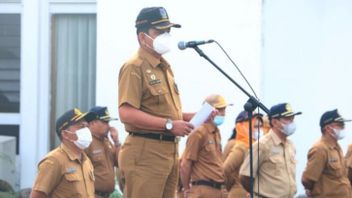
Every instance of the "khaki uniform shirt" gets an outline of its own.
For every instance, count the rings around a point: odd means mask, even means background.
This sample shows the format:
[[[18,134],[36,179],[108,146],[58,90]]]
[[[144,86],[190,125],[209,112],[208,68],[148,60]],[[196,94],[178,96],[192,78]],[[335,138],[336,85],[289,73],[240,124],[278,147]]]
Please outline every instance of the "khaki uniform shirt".
[[[119,77],[119,106],[125,103],[127,103],[135,108],[152,115],[160,117],[169,118],[173,120],[178,120],[182,119],[181,103],[178,89],[174,79],[174,76],[169,64],[163,58],[157,59],[144,49],[140,48],[137,54],[124,64],[120,70]],[[154,131],[150,131],[125,123],[126,132],[137,132],[141,131],[145,132],[156,132]]]
[[[219,131],[217,127],[210,123],[205,123],[198,128],[190,134],[187,140],[186,147],[183,156],[185,159],[192,160],[193,164],[191,172],[191,181],[204,180],[212,180],[218,182],[224,182],[222,167],[221,139]]]
[[[224,162],[223,167],[224,171],[225,183],[227,189],[229,190],[233,187],[238,187],[242,188],[242,186],[240,182],[239,175],[240,168],[244,160],[248,154],[248,149],[243,143],[236,141],[228,156]]]
[[[349,181],[347,177],[347,171],[344,160],[342,151],[340,147],[337,142],[331,139],[327,138],[323,136],[317,143],[315,143],[308,153],[308,158],[307,165],[303,173],[302,178],[303,181],[310,180],[315,182],[313,189],[311,191],[314,197],[335,198],[351,197],[351,189]]]
[[[271,197],[290,198],[294,196],[296,192],[295,174],[296,170],[295,149],[293,143],[287,139],[286,142],[282,142],[280,138],[271,130],[268,134],[259,139],[259,142],[255,142],[253,146],[253,177],[255,178],[254,185],[254,192],[258,193],[257,191],[259,182],[259,194],[266,197]],[[242,165],[240,171],[240,175],[250,176],[250,168],[249,155],[248,155]],[[258,148],[259,150],[259,157],[258,154]]]
[[[33,187],[33,190],[40,191],[53,198],[64,198],[68,197],[87,198],[94,198],[94,180],[93,167],[89,159],[84,152],[82,155],[82,161],[80,161],[78,156],[68,147],[64,144],[61,144],[60,146],[49,153],[46,156],[38,165],[38,172],[36,180]]]
[[[232,139],[228,141],[224,148],[223,154],[222,158],[224,162],[225,161],[234,145],[235,145],[236,141],[235,139]]]
[[[93,140],[89,147],[85,151],[87,155],[90,159],[92,163],[94,168],[95,182],[95,191],[104,192],[110,192],[114,191],[115,185],[115,172],[114,167],[117,163],[115,152],[116,151],[114,145],[110,142],[108,138],[98,138],[93,135]]]
[[[347,153],[346,153],[345,157],[346,167],[348,168],[352,168],[352,145],[351,143],[348,147]]]

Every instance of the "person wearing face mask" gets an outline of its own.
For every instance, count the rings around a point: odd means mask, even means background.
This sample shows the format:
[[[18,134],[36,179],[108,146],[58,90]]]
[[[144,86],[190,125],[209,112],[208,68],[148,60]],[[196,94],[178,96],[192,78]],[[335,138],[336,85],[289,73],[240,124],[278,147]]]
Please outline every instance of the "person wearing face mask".
[[[281,103],[270,107],[269,120],[271,127],[269,133],[265,135],[253,144],[253,174],[254,180],[253,189],[250,188],[250,165],[249,156],[248,154],[240,169],[240,178],[242,186],[250,193],[252,189],[255,197],[263,198],[268,197],[282,197],[293,198],[296,192],[296,184],[295,177],[296,169],[295,148],[292,142],[287,138],[294,133],[296,128],[294,120],[295,116],[301,114],[301,112],[294,112],[290,104],[286,103]]]
[[[227,104],[224,98],[220,95],[213,94],[207,97],[205,101],[215,108],[217,111],[212,113],[216,115],[212,115],[206,122],[197,128],[189,135],[183,155],[180,171],[183,188],[184,196],[186,198],[200,197],[207,198],[221,198],[222,194],[222,189],[224,181],[222,166],[221,138],[220,133],[218,128],[224,121]]]
[[[345,120],[339,113],[337,109],[323,113],[320,120],[320,125],[322,136],[319,141],[314,144],[308,153],[308,157],[307,164],[302,176],[302,183],[305,188],[307,197],[317,197],[315,198],[331,197],[348,198],[352,197],[351,190],[351,186],[347,174],[347,169],[343,155],[343,151],[337,142],[345,137],[345,133],[344,129],[345,123],[352,120]]]
[[[246,131],[247,131],[247,135],[242,137],[244,137],[248,138],[248,113],[245,111],[243,111],[236,117],[235,126],[227,144],[225,145],[223,153],[223,162],[227,158],[231,150],[236,143],[237,137],[237,128],[242,128],[239,130]],[[262,136],[263,135],[262,128],[263,122],[263,118],[262,120],[263,115],[261,114],[254,113],[253,116],[253,120],[252,124],[253,128],[252,131],[254,132],[253,135],[254,140],[257,140],[257,138]],[[258,126],[262,130],[258,131]],[[241,133],[244,134],[246,133]]]
[[[248,154],[249,144],[249,123],[248,112],[243,111],[236,117],[236,128],[237,134],[234,145],[229,152],[228,156],[225,158],[223,166],[224,171],[225,185],[229,193],[228,198],[246,197],[248,193],[246,191],[242,186],[240,182],[239,175],[239,171],[242,164],[244,160]],[[253,143],[263,136],[262,129],[263,125],[262,114],[258,114],[254,113],[252,120],[252,133]]]
[[[125,182],[124,195],[126,198],[135,197],[162,197],[169,198],[175,195],[178,178],[178,140],[180,136],[188,135],[192,130],[193,126],[189,121],[195,113],[183,113],[179,92],[170,64],[164,59],[162,55],[169,51],[170,32],[171,28],[179,28],[182,26],[170,22],[167,12],[163,7],[148,7],[142,9],[137,17],[135,25],[137,29],[137,36],[140,47],[135,55],[126,62],[120,69],[118,84],[118,104],[120,119],[124,123],[126,131],[129,133],[121,150],[119,156],[119,164],[122,178]]]
[[[38,164],[38,172],[32,190],[30,197],[34,198],[53,197],[51,198],[68,197],[79,197],[94,198],[94,179],[93,166],[90,160],[84,152],[84,149],[88,147],[92,140],[92,136],[85,120],[86,117],[91,115],[83,112],[76,108],[68,111],[58,118],[56,122],[56,132],[62,143],[55,149],[47,154]]]
[[[119,150],[121,145],[119,141],[118,134],[117,130],[109,125],[109,122],[113,120],[118,120],[115,118],[111,118],[109,113],[107,107],[96,106],[89,110],[90,116],[87,117],[86,120],[88,122],[89,128],[92,133],[93,140],[89,147],[85,149],[85,152],[92,162],[94,168],[95,184],[95,198],[108,198],[115,188],[115,168],[118,164],[117,162]],[[111,135],[111,139],[113,140],[113,143],[109,140],[108,135]]]

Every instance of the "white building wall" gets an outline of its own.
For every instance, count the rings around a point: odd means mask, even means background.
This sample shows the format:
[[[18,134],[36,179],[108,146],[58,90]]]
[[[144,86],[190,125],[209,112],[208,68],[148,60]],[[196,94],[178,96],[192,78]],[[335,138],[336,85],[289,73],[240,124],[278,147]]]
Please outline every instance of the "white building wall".
[[[38,130],[39,116],[38,110],[39,94],[39,48],[40,41],[39,38],[39,20],[40,9],[39,0],[25,0],[22,2],[21,29],[21,87],[21,93],[20,110],[21,114],[20,135],[20,162],[21,166],[20,175],[21,180],[20,185],[22,187],[29,187],[32,185],[32,181],[36,172],[35,166],[38,161],[39,147],[48,145],[48,141],[39,142],[40,132],[45,133],[42,131]]]
[[[324,111],[338,108],[343,116],[352,119],[352,112],[351,107],[352,95],[349,87],[352,83],[351,75],[352,71],[351,52],[352,40],[351,36],[352,32],[352,2],[347,0],[315,0],[311,1],[299,0],[282,0],[278,1],[263,1],[263,49],[262,58],[263,62],[262,75],[262,84],[263,102],[269,106],[282,102],[290,102],[295,110],[303,111],[303,115],[296,117],[297,132],[291,137],[296,146],[297,152],[297,182],[299,193],[304,193],[303,187],[300,182],[302,172],[306,164],[306,155],[310,147],[320,136],[319,119]],[[352,136],[350,132],[345,139],[339,142],[345,151],[351,140]],[[347,124],[347,131],[351,131],[351,124]]]

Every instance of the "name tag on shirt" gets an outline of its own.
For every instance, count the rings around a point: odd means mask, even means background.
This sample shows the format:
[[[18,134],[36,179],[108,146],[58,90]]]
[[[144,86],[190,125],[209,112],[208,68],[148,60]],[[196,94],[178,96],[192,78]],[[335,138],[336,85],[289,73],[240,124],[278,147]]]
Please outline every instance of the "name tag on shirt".
[[[66,172],[68,173],[72,173],[76,172],[76,168],[72,167],[68,167],[70,168],[67,168]]]
[[[328,161],[330,163],[338,162],[338,159],[336,158],[329,158]]]
[[[281,153],[281,149],[277,147],[273,147],[271,150],[271,154],[273,155],[277,155]]]
[[[95,149],[97,150],[93,150],[92,153],[95,155],[102,153],[104,151],[101,149]]]

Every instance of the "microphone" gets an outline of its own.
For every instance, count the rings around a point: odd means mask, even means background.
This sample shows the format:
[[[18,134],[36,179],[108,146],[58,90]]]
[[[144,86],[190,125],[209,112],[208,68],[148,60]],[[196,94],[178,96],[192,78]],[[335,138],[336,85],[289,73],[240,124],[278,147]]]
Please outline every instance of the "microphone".
[[[215,41],[213,40],[205,40],[201,41],[190,41],[186,42],[184,41],[180,41],[178,44],[178,48],[181,50],[183,50],[187,48],[193,48],[199,45],[201,45],[211,43]]]

